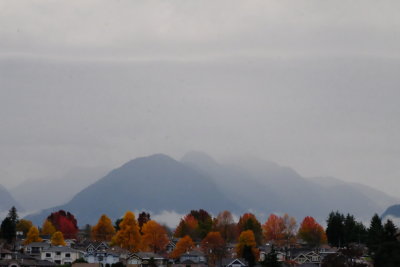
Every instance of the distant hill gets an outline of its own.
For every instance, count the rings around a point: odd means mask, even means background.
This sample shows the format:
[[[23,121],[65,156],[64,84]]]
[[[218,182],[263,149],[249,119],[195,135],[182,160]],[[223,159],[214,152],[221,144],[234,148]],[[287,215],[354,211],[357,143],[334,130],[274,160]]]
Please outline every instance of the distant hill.
[[[24,210],[23,209],[20,204],[16,201],[4,186],[0,185],[0,213],[2,213],[2,214],[9,210],[12,206],[15,206],[17,209],[19,211]]]
[[[322,178],[304,178],[291,168],[280,166],[274,163],[257,159],[236,159],[224,164],[219,164],[206,154],[197,152],[190,152],[181,159],[186,164],[212,176],[226,196],[230,196],[232,200],[239,199],[242,208],[250,209],[262,217],[272,213],[288,213],[299,218],[309,215],[316,217],[320,221],[324,221],[331,210],[338,210],[344,213],[351,213],[361,219],[368,220],[376,213],[381,213],[390,204],[397,203],[398,199],[367,186],[353,183],[348,183],[335,178],[326,177]]]
[[[383,213],[381,217],[384,218],[388,216],[390,216],[395,217],[400,219],[400,204],[396,205],[393,205],[386,209],[384,213]]]
[[[48,178],[27,180],[15,187],[10,189],[10,192],[15,199],[28,211],[32,212],[64,204],[70,200],[84,188],[93,183],[105,175],[106,172],[101,168],[77,168],[70,171],[62,177],[57,179]]]
[[[200,172],[165,155],[158,154],[152,156],[135,159],[114,170],[98,181],[82,190],[70,201],[64,205],[45,210],[38,214],[28,216],[34,223],[39,224],[54,210],[63,209],[72,212],[78,220],[80,226],[87,223],[92,224],[104,213],[114,219],[121,217],[128,210],[144,210],[159,213],[166,210],[181,213],[185,213],[193,209],[198,209],[202,208],[215,213],[225,209],[229,209],[236,212],[240,211],[238,207],[234,202],[229,200],[221,193],[212,179]]]
[[[238,159],[222,164],[217,162],[206,154],[197,152],[187,153],[180,162],[161,154],[135,159],[112,171],[106,176],[79,192],[68,203],[45,210],[38,214],[27,217],[39,225],[50,212],[60,209],[68,210],[76,216],[80,225],[96,223],[101,214],[105,213],[113,219],[120,218],[127,210],[146,211],[158,214],[164,211],[174,211],[181,214],[186,213],[193,209],[205,209],[216,215],[220,211],[229,210],[238,215],[246,211],[250,211],[256,214],[263,222],[270,213],[287,213],[300,219],[309,215],[314,217],[321,222],[325,221],[330,211],[334,210],[355,215],[359,219],[369,221],[374,213],[382,213],[387,206],[398,202],[398,200],[379,191],[364,185],[349,183],[333,178],[326,177],[320,178],[304,178],[291,168],[283,167],[271,162],[254,159]]]

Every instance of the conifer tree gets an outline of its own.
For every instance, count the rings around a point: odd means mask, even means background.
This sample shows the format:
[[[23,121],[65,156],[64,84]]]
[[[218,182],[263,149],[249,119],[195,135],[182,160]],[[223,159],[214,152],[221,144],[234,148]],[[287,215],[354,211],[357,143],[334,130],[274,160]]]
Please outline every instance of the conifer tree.
[[[142,230],[143,234],[142,237],[142,241],[143,247],[147,250],[149,250],[155,253],[157,253],[161,251],[164,251],[169,241],[165,228],[153,220],[149,221],[143,225]]]

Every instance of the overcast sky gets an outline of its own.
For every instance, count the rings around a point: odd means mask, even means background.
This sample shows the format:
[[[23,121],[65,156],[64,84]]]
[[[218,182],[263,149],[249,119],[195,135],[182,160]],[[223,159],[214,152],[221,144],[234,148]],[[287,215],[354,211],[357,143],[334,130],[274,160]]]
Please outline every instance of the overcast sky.
[[[304,176],[332,176],[348,181],[360,182],[398,196],[400,189],[400,30],[400,1],[188,1],[90,1],[11,1],[0,1],[0,183],[11,188],[25,179],[48,177],[58,178],[76,167],[95,167],[114,168],[133,158],[158,153],[166,153],[178,159],[186,152],[192,150],[204,151],[218,159],[234,156],[254,156],[292,167]]]

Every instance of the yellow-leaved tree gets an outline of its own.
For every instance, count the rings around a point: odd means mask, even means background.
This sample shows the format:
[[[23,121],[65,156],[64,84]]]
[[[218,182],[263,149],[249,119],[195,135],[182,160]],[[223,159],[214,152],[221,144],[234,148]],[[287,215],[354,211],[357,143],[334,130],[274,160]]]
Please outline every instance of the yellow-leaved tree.
[[[119,224],[119,230],[112,239],[112,243],[118,245],[122,248],[129,250],[132,252],[136,252],[139,250],[141,243],[141,237],[139,231],[138,223],[133,212],[127,211],[124,216],[123,219]]]
[[[41,242],[42,240],[39,235],[39,231],[37,227],[32,225],[27,234],[27,237],[24,242],[25,245],[35,242]]]
[[[182,254],[193,249],[194,247],[194,243],[190,236],[188,235],[185,236],[181,238],[180,238],[176,245],[175,249],[171,252],[170,256],[175,259],[179,258]]]
[[[241,233],[239,237],[238,243],[236,247],[236,250],[237,256],[243,258],[247,260],[250,266],[253,266],[257,260],[259,256],[259,252],[254,234],[252,230],[246,230]]]
[[[92,233],[92,238],[96,241],[111,241],[111,240],[115,233],[115,229],[113,225],[111,220],[104,213],[99,219],[97,225],[93,226],[91,231]]]
[[[51,240],[51,244],[55,246],[66,246],[66,244],[64,240],[64,237],[62,233],[63,232],[57,231],[52,235]]]
[[[56,228],[54,226],[50,221],[46,219],[43,223],[41,231],[42,236],[43,235],[47,235],[51,236],[56,232]]]
[[[16,226],[16,230],[19,231],[23,232],[24,235],[28,235],[27,234],[33,225],[31,221],[23,219],[20,219]]]
[[[149,250],[155,253],[159,252],[164,250],[169,241],[168,238],[167,233],[164,227],[159,224],[155,221],[151,220],[149,221],[143,225],[142,230],[143,233],[142,238],[142,244],[145,250]]]

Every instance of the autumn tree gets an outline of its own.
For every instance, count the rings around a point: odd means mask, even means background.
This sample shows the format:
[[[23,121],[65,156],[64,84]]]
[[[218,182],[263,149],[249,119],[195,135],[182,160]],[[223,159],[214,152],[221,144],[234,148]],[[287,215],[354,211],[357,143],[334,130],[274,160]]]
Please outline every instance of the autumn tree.
[[[149,221],[143,225],[142,230],[143,233],[142,238],[142,243],[145,250],[149,250],[155,253],[157,253],[161,251],[164,251],[169,241],[165,228],[153,220]]]
[[[261,245],[262,241],[262,228],[260,223],[257,219],[254,214],[250,213],[246,213],[241,216],[237,225],[238,229],[240,233],[247,230],[251,230],[254,234],[257,245]]]
[[[249,266],[254,266],[255,263],[258,258],[259,254],[256,241],[254,234],[252,230],[246,230],[242,232],[241,233],[239,237],[238,242],[238,243],[236,247],[236,252],[238,257],[241,257],[245,259],[249,264]]]
[[[284,241],[284,223],[283,218],[280,217],[274,214],[271,214],[263,226],[262,225],[263,231],[264,239],[273,243],[279,246],[283,245]]]
[[[216,265],[218,261],[222,260],[226,253],[225,246],[225,241],[222,237],[220,232],[209,232],[206,237],[202,240],[201,245],[201,247],[206,256],[207,256],[209,265],[214,266]]]
[[[57,231],[53,224],[48,220],[46,219],[43,223],[41,231],[42,236],[43,235],[47,235],[51,236],[52,235]]]
[[[297,223],[295,218],[291,216],[289,216],[286,212],[282,218],[284,227],[283,233],[283,237],[285,242],[285,246],[288,247],[296,243],[296,233]]]
[[[231,212],[230,212],[226,210],[218,214],[218,215],[215,221],[215,230],[221,233],[222,238],[227,242],[233,242],[238,239],[237,238],[237,228],[232,216]]]
[[[37,227],[35,226],[31,226],[30,230],[28,231],[27,236],[24,242],[24,246],[25,245],[35,242],[41,242],[42,240],[39,235],[39,231]]]
[[[16,226],[16,230],[22,232],[25,237],[33,225],[31,221],[23,219],[22,219],[20,220],[19,221]]]
[[[140,234],[143,234],[142,229],[143,225],[149,221],[151,220],[150,214],[145,212],[141,212],[138,217],[138,221],[139,229]]]
[[[92,227],[92,236],[93,240],[98,241],[111,241],[112,237],[114,236],[115,232],[114,225],[113,227],[112,222],[109,217],[107,217],[104,213],[99,219],[97,224],[96,225]]]
[[[303,239],[305,242],[312,246],[318,247],[320,245],[327,242],[327,238],[324,230],[322,226],[316,222],[314,218],[309,216],[308,216],[306,217],[305,217],[300,226],[298,233],[299,238]]]
[[[60,211],[52,213],[48,216],[47,220],[48,220],[53,224],[57,231],[59,231],[63,233],[64,238],[71,239],[76,239],[78,231],[77,221],[74,216],[74,215],[69,212],[67,212],[63,210],[58,210]]]
[[[139,228],[134,213],[130,211],[125,213],[122,221],[118,224],[120,229],[112,239],[112,243],[118,245],[122,248],[129,250],[133,252],[137,252],[140,247],[141,237],[139,232]]]
[[[66,246],[66,242],[65,244],[63,233],[60,231],[56,231],[51,237],[51,244],[54,246]]]
[[[197,233],[197,238],[202,239],[211,231],[213,222],[212,219],[211,215],[206,211],[202,209],[198,209],[200,210],[191,210],[190,215],[191,215],[196,219],[198,223],[196,231]]]
[[[175,249],[171,252],[170,257],[174,259],[175,259],[179,258],[182,254],[193,249],[194,247],[194,243],[190,236],[187,235],[181,238],[180,238],[176,245]]]
[[[198,222],[194,217],[193,215],[189,214],[180,220],[180,222],[175,230],[174,235],[176,237],[183,237],[187,235],[188,235],[192,238],[196,238],[197,237],[197,233],[196,231],[198,226]]]

